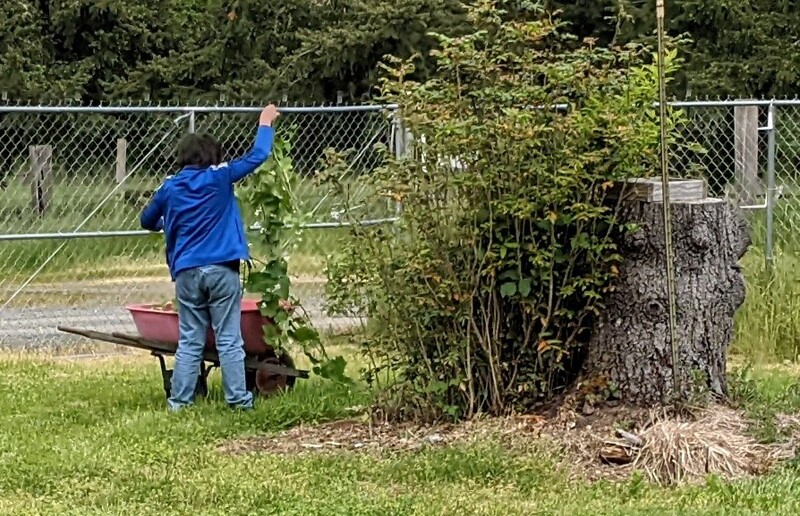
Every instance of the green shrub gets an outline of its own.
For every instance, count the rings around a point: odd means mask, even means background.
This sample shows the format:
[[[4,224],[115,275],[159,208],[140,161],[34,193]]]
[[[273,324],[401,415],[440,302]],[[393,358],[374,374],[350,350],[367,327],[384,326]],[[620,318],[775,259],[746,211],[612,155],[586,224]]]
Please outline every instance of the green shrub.
[[[625,229],[616,223],[617,204],[609,200],[616,181],[648,175],[658,169],[659,126],[653,106],[657,90],[657,73],[649,50],[640,46],[606,49],[574,41],[549,15],[532,9],[509,18],[495,3],[482,1],[468,9],[473,33],[459,38],[440,37],[436,71],[422,84],[406,79],[414,71],[411,62],[392,60],[382,88],[387,101],[398,102],[406,129],[416,136],[406,157],[387,156],[387,165],[372,177],[380,191],[402,204],[402,220],[394,227],[356,228],[343,253],[328,263],[330,309],[335,312],[368,314],[371,328],[363,348],[372,361],[368,379],[388,378],[380,372],[391,371],[387,403],[393,416],[429,419],[445,415],[456,418],[525,408],[566,388],[580,369],[584,344],[620,261],[614,240]],[[341,158],[331,154],[324,177],[335,186],[347,168]],[[570,110],[553,109],[553,105],[568,103]]]

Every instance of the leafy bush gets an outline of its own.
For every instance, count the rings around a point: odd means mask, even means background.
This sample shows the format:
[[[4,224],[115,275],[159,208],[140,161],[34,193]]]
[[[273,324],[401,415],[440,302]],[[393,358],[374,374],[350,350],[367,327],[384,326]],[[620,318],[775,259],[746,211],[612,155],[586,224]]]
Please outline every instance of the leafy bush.
[[[392,227],[368,228],[355,226],[343,255],[331,259],[328,269],[330,309],[335,313],[368,315],[371,327],[363,346],[372,363],[367,378],[391,380],[384,394],[392,416],[428,419],[445,415],[456,418],[525,408],[564,389],[577,375],[593,319],[600,310],[620,261],[614,240],[625,228],[616,223],[617,203],[610,200],[616,181],[645,176],[658,169],[657,72],[649,50],[640,46],[606,49],[575,41],[548,14],[532,9],[510,17],[492,1],[480,1],[468,10],[473,33],[457,38],[439,37],[441,49],[434,54],[438,68],[422,84],[406,79],[414,71],[410,61],[391,60],[382,89],[387,101],[400,103],[403,124],[415,137],[406,156],[387,155],[386,165],[372,178],[379,190],[402,205],[402,220]],[[331,154],[323,177],[336,187],[347,166],[341,157]],[[553,107],[568,103],[568,111]]]

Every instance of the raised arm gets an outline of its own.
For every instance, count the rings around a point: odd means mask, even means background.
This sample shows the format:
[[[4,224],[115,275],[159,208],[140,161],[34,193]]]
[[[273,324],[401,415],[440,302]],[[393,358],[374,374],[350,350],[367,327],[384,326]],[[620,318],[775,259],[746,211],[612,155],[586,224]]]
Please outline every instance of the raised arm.
[[[271,153],[274,139],[274,130],[272,126],[275,120],[279,115],[277,108],[273,105],[269,105],[262,110],[259,121],[259,125],[253,147],[247,154],[227,164],[222,164],[219,168],[227,172],[230,183],[237,182],[253,172],[265,162],[269,157]]]

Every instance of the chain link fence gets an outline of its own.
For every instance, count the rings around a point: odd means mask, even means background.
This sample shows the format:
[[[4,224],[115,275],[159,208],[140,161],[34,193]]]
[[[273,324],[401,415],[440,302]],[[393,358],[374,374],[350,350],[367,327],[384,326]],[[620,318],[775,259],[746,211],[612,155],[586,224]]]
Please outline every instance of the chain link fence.
[[[674,174],[681,177],[703,177],[707,182],[710,196],[722,197],[739,206],[748,214],[753,242],[750,255],[762,257],[765,268],[770,269],[780,260],[782,265],[793,264],[799,252],[800,207],[795,197],[800,189],[800,100],[770,101],[741,100],[715,102],[707,101],[677,102],[672,104],[673,109],[680,109],[686,122],[680,125],[680,136],[669,153]]]
[[[0,106],[0,267],[0,347],[55,345],[70,340],[55,329],[59,324],[108,332],[136,332],[124,305],[132,303],[162,303],[173,298],[173,287],[164,261],[163,236],[140,230],[139,215],[154,191],[166,176],[175,172],[173,152],[180,136],[188,131],[209,132],[220,140],[226,160],[245,153],[253,143],[260,107],[58,107]],[[300,178],[296,193],[298,208],[308,219],[302,242],[289,258],[295,292],[319,329],[344,329],[355,321],[328,318],[324,310],[324,260],[346,231],[341,221],[357,219],[369,224],[392,219],[396,208],[366,189],[359,177],[374,170],[382,162],[376,144],[394,145],[396,127],[391,106],[283,107],[277,135],[291,141],[294,167]],[[349,167],[350,198],[347,203],[348,215],[344,217],[345,203],[327,187],[316,182],[314,176],[325,151],[330,148],[346,153]]]
[[[60,324],[109,331],[132,331],[130,317],[123,307],[132,302],[162,302],[172,298],[172,287],[163,258],[162,237],[139,230],[138,215],[164,177],[174,172],[173,150],[180,135],[187,131],[208,132],[220,139],[228,159],[245,152],[251,145],[259,109],[236,107],[129,107],[95,108],[0,106],[0,293],[0,346],[33,346],[50,345],[65,338],[54,329]],[[695,101],[672,103],[673,110],[681,110],[679,137],[670,150],[671,167],[676,176],[706,178],[710,196],[725,197],[747,211],[754,243],[748,256],[751,265],[792,268],[800,254],[800,211],[796,197],[800,189],[800,101]],[[381,164],[376,144],[392,146],[401,141],[391,108],[376,106],[284,108],[279,136],[290,136],[295,169],[301,178],[297,194],[301,210],[310,219],[302,244],[289,259],[296,293],[320,329],[347,329],[354,321],[327,317],[324,307],[324,262],[346,230],[340,227],[345,203],[313,180],[326,148],[347,151],[351,174],[349,209],[365,223],[391,220],[397,209],[358,180]]]

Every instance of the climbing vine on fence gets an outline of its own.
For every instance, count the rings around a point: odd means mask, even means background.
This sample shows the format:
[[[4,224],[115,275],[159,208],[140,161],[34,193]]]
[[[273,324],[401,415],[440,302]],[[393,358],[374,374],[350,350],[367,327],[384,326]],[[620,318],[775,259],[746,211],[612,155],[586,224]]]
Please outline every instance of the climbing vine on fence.
[[[286,252],[297,245],[302,237],[301,225],[305,217],[295,211],[294,185],[297,179],[292,163],[290,138],[276,138],[270,159],[253,174],[240,189],[239,194],[254,221],[260,226],[258,249],[262,255],[254,259],[253,269],[247,273],[244,281],[246,290],[259,296],[261,314],[273,322],[264,328],[265,341],[280,355],[285,352],[293,345],[299,347],[312,363],[314,373],[322,377],[342,382],[350,382],[345,373],[346,361],[342,356],[331,357],[327,354],[319,333],[312,325],[308,315],[297,298],[292,295]]]

